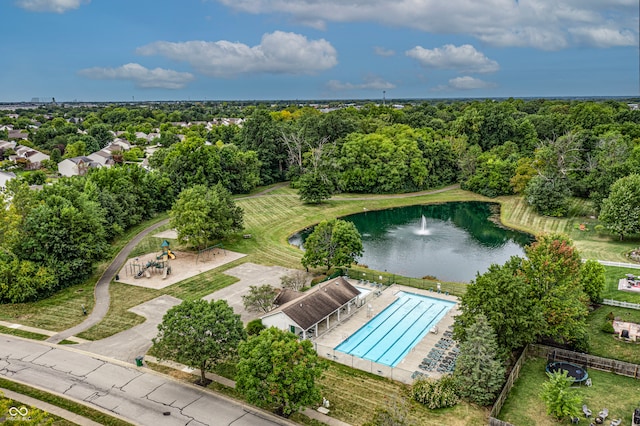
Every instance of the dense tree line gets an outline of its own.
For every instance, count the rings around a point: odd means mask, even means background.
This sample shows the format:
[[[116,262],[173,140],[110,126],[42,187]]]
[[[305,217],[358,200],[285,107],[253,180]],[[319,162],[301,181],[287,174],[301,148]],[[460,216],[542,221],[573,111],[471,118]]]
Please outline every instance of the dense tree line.
[[[539,213],[557,216],[567,214],[570,196],[590,199],[608,230],[621,238],[640,232],[637,189],[640,170],[640,112],[619,101],[522,100],[512,99],[501,101],[467,101],[407,104],[401,109],[370,103],[348,106],[323,113],[312,107],[286,104],[200,103],[169,103],[72,107],[49,105],[31,110],[19,110],[20,118],[0,116],[0,122],[30,132],[28,143],[50,154],[54,161],[73,155],[85,154],[109,144],[118,130],[134,144],[149,144],[136,138],[135,132],[160,132],[158,151],[148,159],[152,173],[130,166],[95,171],[82,178],[67,179],[33,194],[16,183],[5,197],[0,236],[4,290],[0,299],[7,301],[27,300],[82,280],[90,273],[92,262],[104,256],[109,239],[156,212],[167,210],[182,191],[197,185],[212,187],[219,184],[232,193],[246,193],[259,185],[290,180],[305,202],[319,203],[336,192],[383,193],[417,191],[454,183],[485,196],[520,194]],[[40,173],[24,173],[22,181],[41,185],[47,176]],[[246,120],[240,125],[204,125],[215,120],[232,117]],[[31,290],[8,296],[6,283],[14,281]]]
[[[108,254],[111,239],[156,213],[167,210],[174,199],[167,179],[154,172],[150,173],[136,166],[125,166],[116,168],[95,170],[87,176],[62,179],[53,185],[45,185],[41,191],[30,190],[24,181],[12,181],[0,207],[0,257],[0,302],[22,302],[45,297],[62,288],[84,281],[93,271],[94,263]]]

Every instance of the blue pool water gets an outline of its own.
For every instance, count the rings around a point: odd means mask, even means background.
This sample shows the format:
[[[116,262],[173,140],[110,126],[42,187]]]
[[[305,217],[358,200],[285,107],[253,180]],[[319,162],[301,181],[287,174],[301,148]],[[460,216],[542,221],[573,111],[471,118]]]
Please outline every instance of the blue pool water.
[[[385,365],[395,367],[409,352],[444,316],[455,303],[448,301],[405,292],[398,292],[399,298],[379,314],[374,317],[347,339],[337,346],[336,350]]]

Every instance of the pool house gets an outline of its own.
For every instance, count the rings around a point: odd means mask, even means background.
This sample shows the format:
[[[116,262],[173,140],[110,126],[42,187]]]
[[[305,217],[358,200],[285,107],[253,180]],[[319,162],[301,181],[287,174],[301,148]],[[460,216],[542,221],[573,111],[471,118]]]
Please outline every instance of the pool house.
[[[364,297],[359,289],[355,287],[342,277],[336,278],[319,284],[305,293],[300,293],[293,298],[291,292],[279,307],[271,311],[262,317],[262,323],[267,327],[273,326],[283,330],[288,330],[304,339],[314,338],[329,330],[351,315],[355,310],[365,302]]]

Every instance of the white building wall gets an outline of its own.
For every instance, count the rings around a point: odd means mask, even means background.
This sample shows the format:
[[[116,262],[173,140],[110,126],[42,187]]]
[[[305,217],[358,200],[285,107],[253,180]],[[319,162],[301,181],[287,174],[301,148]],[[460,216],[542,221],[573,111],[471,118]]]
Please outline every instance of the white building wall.
[[[294,324],[288,316],[282,312],[278,312],[273,314],[268,314],[262,318],[262,322],[264,326],[268,328],[273,326],[284,331],[290,331],[290,326]]]

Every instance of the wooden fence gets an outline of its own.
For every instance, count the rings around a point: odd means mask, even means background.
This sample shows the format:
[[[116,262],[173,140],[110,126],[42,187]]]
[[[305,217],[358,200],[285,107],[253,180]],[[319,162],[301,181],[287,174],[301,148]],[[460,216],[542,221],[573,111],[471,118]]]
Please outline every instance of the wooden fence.
[[[517,361],[507,380],[490,413],[488,421],[489,426],[513,426],[512,424],[498,419],[497,418],[512,388],[520,373],[522,365],[527,358],[537,357],[559,361],[565,361],[589,368],[613,373],[640,380],[640,365],[615,360],[556,348],[537,344],[530,344],[525,349]]]
[[[514,426],[509,423],[498,419],[497,418],[515,382],[519,376],[522,365],[528,356],[529,346],[526,346],[522,353],[516,362],[502,390],[492,408],[489,416],[489,420],[488,424],[491,426]]]
[[[640,365],[620,361],[556,348],[542,345],[532,344],[528,347],[530,356],[534,356],[546,358],[552,358],[558,361],[565,361],[589,368],[613,373],[636,379],[640,379]]]
[[[612,306],[627,308],[631,309],[640,310],[640,304],[633,303],[608,299],[604,299],[601,304]]]

